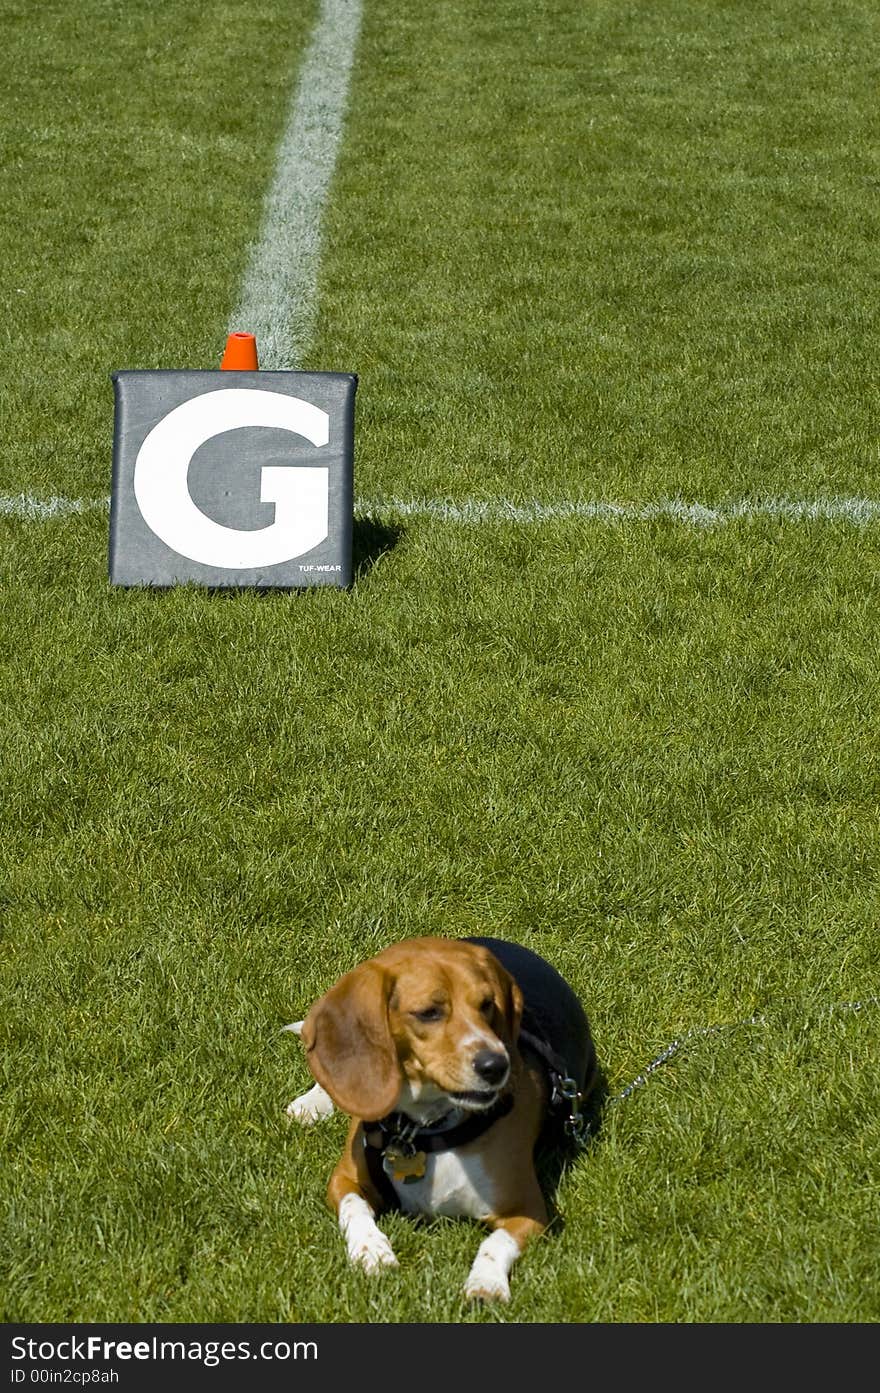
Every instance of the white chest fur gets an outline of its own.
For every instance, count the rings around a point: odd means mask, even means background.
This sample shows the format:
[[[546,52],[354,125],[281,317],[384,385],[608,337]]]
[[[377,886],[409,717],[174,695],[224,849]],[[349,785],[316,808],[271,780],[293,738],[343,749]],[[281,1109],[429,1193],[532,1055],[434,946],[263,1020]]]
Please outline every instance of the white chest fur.
[[[401,1207],[405,1212],[485,1219],[495,1212],[496,1188],[479,1155],[451,1150],[427,1154],[425,1176],[407,1183],[393,1182]]]

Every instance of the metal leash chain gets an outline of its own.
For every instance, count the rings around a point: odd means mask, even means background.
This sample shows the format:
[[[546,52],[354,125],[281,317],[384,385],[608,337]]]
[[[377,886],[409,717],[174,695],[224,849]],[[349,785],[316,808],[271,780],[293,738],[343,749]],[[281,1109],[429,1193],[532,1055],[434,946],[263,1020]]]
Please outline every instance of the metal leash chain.
[[[673,1041],[634,1079],[608,1102],[607,1106],[621,1103],[649,1081],[650,1076],[693,1039],[768,1023],[765,1016],[757,1014],[740,1021],[693,1028]],[[572,1078],[563,1078],[556,1083],[553,1101],[566,1101],[570,1112],[563,1125],[566,1134],[580,1148],[587,1148],[595,1129],[582,1114],[580,1106],[583,1096]],[[880,996],[871,996],[862,1000],[834,1003],[822,1012],[829,1015],[839,1012],[858,1012],[866,1007],[880,1005]]]

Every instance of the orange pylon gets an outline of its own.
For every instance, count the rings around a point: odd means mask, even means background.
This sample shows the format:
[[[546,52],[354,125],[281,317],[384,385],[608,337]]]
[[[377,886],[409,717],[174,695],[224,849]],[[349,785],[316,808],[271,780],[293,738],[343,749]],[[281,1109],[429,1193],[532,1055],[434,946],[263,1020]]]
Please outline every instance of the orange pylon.
[[[255,371],[259,368],[255,334],[243,331],[235,331],[228,336],[225,350],[220,365],[221,369]]]

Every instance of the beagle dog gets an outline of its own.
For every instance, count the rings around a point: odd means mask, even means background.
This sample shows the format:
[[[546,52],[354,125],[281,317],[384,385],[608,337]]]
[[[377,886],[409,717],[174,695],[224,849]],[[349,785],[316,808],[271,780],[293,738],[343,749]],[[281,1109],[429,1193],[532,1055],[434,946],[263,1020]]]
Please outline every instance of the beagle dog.
[[[312,1006],[304,1020],[286,1028],[300,1034],[316,1085],[287,1106],[288,1116],[307,1126],[339,1109],[352,1117],[343,1153],[330,1178],[326,1199],[336,1214],[351,1262],[372,1273],[397,1263],[391,1246],[375,1220],[389,1206],[411,1214],[461,1216],[485,1222],[492,1231],[480,1244],[463,1292],[469,1300],[509,1300],[509,1272],[527,1242],[545,1229],[549,1217],[532,1158],[538,1137],[560,1102],[568,1112],[567,1130],[578,1130],[578,1108],[595,1076],[595,1054],[583,1006],[563,978],[543,959],[523,947],[498,940],[423,937],[395,944],[346,973]]]

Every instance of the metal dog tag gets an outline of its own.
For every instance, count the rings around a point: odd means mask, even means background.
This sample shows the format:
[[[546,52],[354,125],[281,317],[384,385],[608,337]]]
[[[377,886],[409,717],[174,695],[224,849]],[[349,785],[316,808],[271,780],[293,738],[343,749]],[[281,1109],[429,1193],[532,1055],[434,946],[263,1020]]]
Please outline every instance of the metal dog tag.
[[[421,1151],[405,1151],[391,1146],[385,1151],[383,1159],[383,1168],[392,1179],[404,1183],[411,1183],[423,1177],[426,1171],[426,1154]]]

